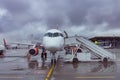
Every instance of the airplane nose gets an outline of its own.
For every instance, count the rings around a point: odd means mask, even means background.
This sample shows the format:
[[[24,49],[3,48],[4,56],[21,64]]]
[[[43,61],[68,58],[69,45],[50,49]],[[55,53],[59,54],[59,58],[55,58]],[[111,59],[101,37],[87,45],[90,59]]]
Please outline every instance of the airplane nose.
[[[43,39],[43,43],[45,47],[45,48],[50,49],[54,49],[58,50],[59,49],[63,46],[64,40],[63,39],[58,37],[59,38],[47,38],[49,37]]]

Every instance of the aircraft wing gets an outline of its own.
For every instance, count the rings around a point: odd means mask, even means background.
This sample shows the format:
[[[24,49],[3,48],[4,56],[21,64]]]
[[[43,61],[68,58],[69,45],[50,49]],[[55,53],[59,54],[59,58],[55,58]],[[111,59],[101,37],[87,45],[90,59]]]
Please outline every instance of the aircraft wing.
[[[10,43],[13,44],[20,45],[24,45],[33,46],[35,44],[27,43],[23,43],[13,42],[15,43]]]
[[[44,47],[43,46],[42,44],[37,42],[38,43],[31,44],[33,43],[18,43],[14,42],[16,43],[10,43],[13,44],[20,46],[27,46],[29,48],[37,46],[40,48]]]

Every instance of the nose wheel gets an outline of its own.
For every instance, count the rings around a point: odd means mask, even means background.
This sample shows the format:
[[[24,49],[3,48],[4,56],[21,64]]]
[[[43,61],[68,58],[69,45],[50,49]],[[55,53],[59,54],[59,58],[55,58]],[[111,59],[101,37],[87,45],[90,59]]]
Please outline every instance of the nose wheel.
[[[51,64],[56,64],[57,60],[56,62],[56,59],[51,59]]]
[[[56,64],[57,61],[54,53],[53,55],[52,53],[51,64]]]

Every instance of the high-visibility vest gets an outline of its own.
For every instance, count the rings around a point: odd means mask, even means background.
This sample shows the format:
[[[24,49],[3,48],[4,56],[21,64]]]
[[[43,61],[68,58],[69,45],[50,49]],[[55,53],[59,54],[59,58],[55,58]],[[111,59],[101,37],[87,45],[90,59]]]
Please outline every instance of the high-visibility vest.
[[[97,41],[95,41],[95,44],[98,45],[100,43]]]

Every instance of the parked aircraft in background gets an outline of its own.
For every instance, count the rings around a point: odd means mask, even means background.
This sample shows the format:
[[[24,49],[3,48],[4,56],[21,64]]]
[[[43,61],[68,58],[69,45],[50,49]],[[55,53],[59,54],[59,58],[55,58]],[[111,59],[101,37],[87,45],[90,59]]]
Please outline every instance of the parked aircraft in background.
[[[26,43],[19,43],[17,42],[7,43],[5,39],[3,39],[3,44],[6,50],[7,49],[26,49],[27,48],[28,49],[34,45],[32,44],[28,43],[30,44]]]
[[[0,57],[4,55],[5,51],[5,47],[2,45],[0,45]]]
[[[6,49],[17,49],[18,45],[16,44],[8,44],[4,38],[3,40],[3,44]]]

